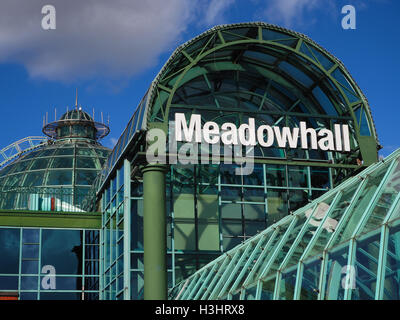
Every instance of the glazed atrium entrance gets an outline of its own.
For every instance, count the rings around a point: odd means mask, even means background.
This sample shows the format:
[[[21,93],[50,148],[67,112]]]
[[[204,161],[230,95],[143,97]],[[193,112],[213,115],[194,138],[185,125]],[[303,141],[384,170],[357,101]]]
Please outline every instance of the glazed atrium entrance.
[[[103,209],[102,232],[102,286],[101,295],[103,299],[119,299],[166,298],[166,287],[171,288],[211,261],[301,208],[369,165],[377,161],[378,140],[366,98],[340,61],[304,35],[260,22],[216,27],[178,47],[156,77],[132,117],[109,158],[98,194]],[[193,115],[200,115],[201,126],[208,122],[216,123],[220,128],[225,123],[235,124],[236,128],[254,118],[255,127],[265,126],[295,129],[302,123],[318,132],[325,129],[333,132],[336,126],[348,126],[350,151],[292,148],[282,148],[276,142],[267,148],[257,143],[253,151],[254,170],[248,175],[237,175],[234,170],[242,165],[224,162],[223,156],[208,164],[183,164],[172,161],[163,164],[146,162],[146,151],[157,141],[145,134],[154,129],[162,130],[176,148],[165,151],[168,160],[186,141],[172,141],[168,126],[181,113],[187,121],[186,128],[190,128],[190,120]],[[307,145],[313,144],[309,136]],[[165,274],[156,270],[168,270]],[[205,151],[211,153],[211,147]]]
[[[244,264],[252,252],[248,248],[242,258],[243,244],[251,242],[262,233],[290,220],[311,203],[378,161],[379,144],[368,101],[343,64],[335,57],[305,35],[265,23],[242,23],[214,27],[178,47],[162,68],[143,97],[91,187],[93,197],[87,199],[84,210],[52,224],[47,220],[31,220],[24,228],[45,227],[44,223],[54,228],[79,228],[80,232],[97,231],[93,234],[82,234],[81,248],[91,249],[99,245],[98,256],[86,262],[98,262],[98,270],[78,274],[82,279],[93,278],[99,285],[90,287],[102,300],[127,299],[167,299],[167,290],[173,288],[170,298],[191,298],[200,296],[182,289],[186,282],[192,289],[203,286],[201,280],[212,279],[212,274],[201,273],[202,268],[213,261],[221,262],[226,253],[235,250]],[[199,153],[213,156],[209,163],[185,164],[174,161],[177,151],[188,141],[178,141],[169,129],[169,123],[175,121],[177,114],[183,116],[189,129],[191,116],[199,115],[201,127],[211,122],[221,129],[228,123],[237,128],[244,124],[266,129],[261,135],[265,142],[251,145],[251,156],[243,145],[243,158],[254,165],[250,174],[236,174],[244,164],[226,161],[221,151],[218,156],[212,155],[212,145],[198,149]],[[165,163],[147,160],[148,151],[157,142],[149,133],[153,130],[164,133],[166,138]],[[3,223],[1,229],[22,228],[21,220],[11,219],[18,213],[7,207],[8,224]],[[298,133],[298,144],[283,144],[277,133]],[[17,269],[12,274],[4,273],[0,276],[23,278],[22,270]],[[3,290],[22,292],[21,283],[17,281],[17,285]],[[333,149],[329,141],[319,144],[319,137],[334,139]],[[276,136],[270,144],[266,135],[271,129]],[[228,298],[241,297],[235,291]],[[316,149],[313,131],[318,138]],[[212,269],[222,266],[214,262]],[[80,262],[85,261],[85,256],[80,255]],[[43,289],[37,288],[38,298]],[[310,134],[301,134],[307,129]],[[261,289],[256,293],[261,297]]]

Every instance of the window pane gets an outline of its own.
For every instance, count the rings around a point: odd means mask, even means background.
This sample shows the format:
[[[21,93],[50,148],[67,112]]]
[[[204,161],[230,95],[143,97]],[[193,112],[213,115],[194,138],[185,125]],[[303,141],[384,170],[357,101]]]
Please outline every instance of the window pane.
[[[306,167],[294,166],[288,166],[289,178],[289,186],[292,187],[302,187],[306,188],[308,186],[307,179],[307,169]]]
[[[71,171],[63,170],[55,170],[51,171],[50,171],[48,176],[47,185],[71,185],[72,183],[72,173]]]
[[[97,163],[97,159],[96,158],[86,157],[79,157],[75,160],[77,161],[76,166],[78,168],[96,168],[98,167]]]
[[[40,171],[38,172],[31,172],[27,174],[24,184],[24,186],[30,187],[35,186],[39,186],[43,184],[43,179],[45,171]]]
[[[55,155],[73,155],[74,151],[74,149],[72,148],[67,148],[63,147],[61,148],[62,147],[58,148],[56,152],[55,151]]]
[[[77,230],[55,230],[47,229],[42,231],[42,266],[47,265],[53,265],[57,274],[82,274],[82,232]]]
[[[30,169],[31,170],[43,169],[47,167],[48,161],[50,159],[46,158],[41,158],[34,160],[32,165]]]
[[[69,157],[60,157],[58,158],[54,158],[52,164],[51,163],[51,168],[72,168],[73,160],[73,158]]]
[[[95,179],[97,175],[97,171],[79,170],[77,170],[76,175],[76,179],[75,184],[80,185],[92,185],[92,184]]]
[[[4,228],[0,228],[0,255],[1,259],[0,268],[0,273],[13,274],[19,274],[19,254],[20,230],[18,229]]]
[[[18,277],[16,276],[13,277],[9,276],[0,276],[0,290],[17,290],[18,288]]]
[[[314,188],[330,188],[329,171],[329,169],[325,168],[315,167],[311,167],[311,187]]]
[[[274,165],[268,165],[266,175],[267,185],[272,186],[286,186],[286,170],[284,166]]]

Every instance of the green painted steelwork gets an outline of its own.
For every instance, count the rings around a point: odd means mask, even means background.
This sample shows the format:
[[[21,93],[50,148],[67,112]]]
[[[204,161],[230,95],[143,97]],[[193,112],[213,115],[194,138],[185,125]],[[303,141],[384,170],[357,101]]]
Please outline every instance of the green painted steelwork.
[[[177,297],[183,299],[266,298],[280,299],[288,292],[288,296],[303,297],[303,278],[311,277],[307,265],[312,263],[325,272],[330,266],[312,261],[321,241],[324,246],[334,241],[326,235],[324,226],[336,219],[341,230],[346,226],[341,221],[349,218],[352,212],[339,206],[345,193],[330,193],[330,198],[322,197],[324,204],[320,207],[316,202],[305,207],[304,211],[298,209],[377,160],[378,139],[367,100],[342,63],[323,48],[302,34],[264,23],[244,23],[215,27],[177,48],[152,83],[119,139],[100,177],[98,193],[103,207],[102,253],[105,264],[102,273],[102,299],[122,299],[138,299],[143,298],[143,281],[145,299],[163,299],[167,275]],[[224,156],[207,157],[208,165],[201,164],[192,166],[171,163],[166,174],[146,168],[146,151],[149,145],[145,138],[146,131],[157,128],[167,132],[169,123],[177,112],[184,113],[187,119],[194,113],[201,115],[202,121],[233,122],[238,126],[250,117],[255,118],[258,125],[298,127],[301,120],[307,122],[307,127],[332,130],[335,124],[348,124],[350,131],[351,152],[322,151],[295,149],[283,149],[274,144],[271,148],[254,147],[255,172],[251,176],[236,177],[232,171],[238,166],[225,164]],[[124,236],[116,239],[124,241],[123,257],[115,256],[113,248],[118,241],[112,238],[117,225],[122,222],[114,212],[121,203],[113,186],[118,179],[124,165]],[[204,273],[195,273],[195,281],[188,276],[222,253]],[[226,251],[242,241],[252,244],[232,254],[226,255]],[[325,288],[314,287],[318,299],[322,298]],[[286,283],[293,280],[293,274],[300,275],[293,286]],[[120,261],[124,264],[123,274],[117,271]],[[254,243],[248,239],[265,228],[256,238]],[[321,274],[321,283],[327,283],[326,274]],[[166,155],[175,158],[175,150]],[[124,288],[119,286],[123,276]],[[118,222],[112,222],[114,213]],[[134,240],[128,244],[128,236]],[[152,268],[162,266],[155,272]]]
[[[62,212],[54,212],[26,211],[12,210],[14,211],[0,210],[0,216],[1,226],[30,227],[68,228],[95,229],[101,229],[101,213],[92,212],[90,213]]]
[[[144,220],[143,224],[144,244],[144,300],[165,300],[167,296],[167,287],[166,240],[166,206],[165,179],[166,167],[159,165],[148,165],[142,169],[143,175],[144,203]]]
[[[132,132],[132,127],[136,131],[159,127],[166,131],[168,122],[176,111],[186,109],[200,113],[236,114],[269,115],[281,116],[292,126],[296,126],[299,117],[305,119],[319,118],[329,121],[323,126],[332,126],[333,120],[351,124],[353,138],[352,142],[353,154],[358,149],[365,166],[376,162],[379,144],[368,101],[343,64],[334,56],[303,34],[265,23],[255,22],[216,26],[178,47],[160,71],[154,80],[109,158],[107,169],[103,178],[105,182],[112,169],[123,159],[123,152],[131,140],[137,138]],[[352,164],[357,160],[335,154],[333,161],[343,167]],[[263,121],[268,124],[275,124],[273,119]],[[129,139],[122,138],[129,135]]]

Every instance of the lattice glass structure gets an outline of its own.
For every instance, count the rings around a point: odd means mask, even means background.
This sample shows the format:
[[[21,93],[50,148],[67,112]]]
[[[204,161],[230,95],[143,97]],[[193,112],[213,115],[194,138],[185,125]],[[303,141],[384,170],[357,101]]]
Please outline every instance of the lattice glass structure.
[[[0,293],[7,293],[22,300],[98,300],[99,290],[99,230],[68,229],[64,228],[53,229],[49,228],[32,228],[0,227],[0,243],[5,245],[0,246],[1,261],[0,266]],[[49,264],[54,272],[54,281],[51,288],[49,278]]]
[[[377,152],[380,147],[368,102],[363,93],[340,60],[306,36],[296,32],[265,23],[242,23],[215,27],[181,45],[176,49],[155,78],[132,116],[109,157],[99,183],[98,204],[102,210],[100,299],[142,299],[145,285],[146,264],[145,237],[145,218],[158,211],[166,221],[167,236],[152,249],[165,253],[168,286],[173,287],[210,262],[231,249],[281,220],[288,221],[296,211],[378,160]],[[350,152],[280,147],[276,143],[269,147],[256,146],[253,151],[254,172],[247,176],[235,175],[234,171],[240,165],[224,163],[222,155],[215,163],[188,165],[172,162],[166,164],[163,175],[158,175],[161,169],[146,162],[146,151],[151,144],[145,134],[153,128],[162,130],[171,139],[169,123],[174,120],[176,113],[183,113],[188,120],[193,114],[200,115],[202,122],[213,121],[219,126],[227,122],[238,126],[253,117],[257,126],[298,128],[301,121],[317,131],[325,129],[332,130],[337,125],[347,125],[349,129]],[[158,190],[153,194],[145,193],[145,173],[146,169],[154,178],[151,190]],[[146,199],[160,206],[146,213]],[[174,151],[166,150],[167,160]]]
[[[0,209],[6,209],[56,211],[82,211],[82,203],[88,195],[97,176],[103,167],[110,150],[100,145],[97,141],[109,129],[104,125],[95,123],[88,114],[80,110],[73,110],[64,114],[59,121],[46,125],[43,130],[46,134],[55,139],[46,144],[40,146],[34,150],[23,154],[16,160],[0,170]],[[99,130],[103,126],[103,130]]]
[[[170,291],[170,299],[267,299],[296,300],[331,299],[335,300],[400,299],[399,263],[400,253],[400,149],[382,161],[372,165],[359,174],[278,222],[247,241],[224,254],[179,284]]]

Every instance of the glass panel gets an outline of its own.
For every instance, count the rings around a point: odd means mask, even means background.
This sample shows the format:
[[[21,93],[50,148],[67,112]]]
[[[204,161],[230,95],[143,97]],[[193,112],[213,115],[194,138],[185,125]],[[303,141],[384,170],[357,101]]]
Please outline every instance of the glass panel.
[[[308,187],[307,176],[307,169],[306,167],[294,166],[288,166],[289,178],[289,186],[292,187]]]
[[[264,268],[269,261],[277,246],[280,242],[282,240],[281,238],[285,233],[291,221],[290,221],[288,222],[287,222],[283,225],[279,227],[278,232],[276,236],[273,240],[271,244],[267,249],[267,251],[256,264],[249,275],[248,279],[246,279],[246,283],[250,285],[251,284],[255,282],[261,275],[262,271],[263,273]]]
[[[285,166],[275,165],[267,165],[266,178],[267,182],[266,180],[268,186],[278,186],[282,187],[287,185],[286,178],[286,170]]]
[[[23,243],[27,243],[34,244],[32,243],[39,244],[40,240],[39,239],[40,233],[39,229],[23,229],[23,237],[22,239]]]
[[[396,221],[396,225],[389,228],[389,235],[388,244],[387,248],[385,252],[386,265],[384,283],[384,289],[383,300],[400,300],[400,282],[399,278],[400,272],[400,225],[397,223],[400,221]]]
[[[46,229],[42,231],[42,261],[41,259],[42,266],[47,265],[53,265],[57,274],[82,274],[82,231],[74,230],[58,230]]]
[[[305,230],[304,230],[302,235],[299,235],[301,238],[295,249],[293,251],[290,257],[287,261],[285,266],[282,267],[289,268],[298,263],[309,243],[312,239],[314,235],[322,220],[326,214],[332,201],[333,197],[331,197],[325,201],[318,204],[314,212],[313,217],[309,220]],[[313,207],[304,212],[305,217],[309,217],[313,211]]]
[[[74,149],[72,148],[66,148],[63,146],[64,147],[60,147],[56,150],[55,155],[73,155],[74,153]]]
[[[76,173],[76,179],[75,184],[80,185],[92,185],[92,184],[96,177],[98,173],[97,171],[81,170],[77,170]]]
[[[343,279],[345,279],[345,272],[348,260],[348,246],[346,246],[341,248],[330,253],[328,258],[326,275],[325,284],[325,300],[343,300],[345,287],[343,284]]]
[[[263,27],[262,32],[262,36],[263,40],[277,40],[290,38],[293,37],[287,34],[283,33],[274,30],[268,29],[264,29]]]
[[[72,183],[72,172],[67,170],[51,170],[53,171],[49,171],[48,177],[46,185],[71,185]]]
[[[293,270],[288,272],[282,273],[282,275],[279,286],[279,292],[280,290],[279,296],[279,300],[293,300],[296,281],[297,267]]]
[[[135,271],[131,272],[131,282],[130,287],[131,285],[131,299],[135,300],[139,300],[143,299],[144,279],[144,272],[140,271]]]
[[[328,96],[322,90],[319,86],[316,86],[312,91],[313,94],[315,98],[321,106],[326,114],[331,115],[337,115],[338,113],[335,108],[335,107]]]
[[[11,277],[13,276],[0,276],[0,290],[18,290],[18,278],[17,276]]]
[[[261,283],[262,287],[261,296],[260,295],[260,300],[273,300],[275,285],[275,278],[272,279]]]
[[[321,266],[321,261],[318,257],[318,259],[304,264],[304,269],[302,277],[300,297],[300,300],[317,300],[318,296],[318,292]]]
[[[52,156],[54,152],[57,149],[51,148],[53,149],[46,149],[41,152],[40,155],[37,156],[43,157],[47,157]]]
[[[284,61],[279,64],[279,68],[281,69],[290,76],[301,84],[305,86],[306,87],[310,87],[314,82],[313,80],[302,71],[296,67]]]
[[[39,256],[39,245],[25,244],[23,244],[22,249],[22,257],[24,258],[33,259],[37,259]]]
[[[41,292],[40,295],[40,300],[81,300],[82,293],[80,292],[50,292],[52,293],[46,292]]]
[[[20,162],[15,164],[15,168],[14,173],[20,172],[25,170],[31,162],[29,161],[22,161]]]
[[[311,167],[311,187],[314,188],[320,188],[327,189],[331,188],[330,183],[329,173],[329,169],[328,168],[316,167]]]
[[[309,199],[308,190],[292,190],[290,191],[289,192],[289,212],[292,213],[296,211],[298,209],[309,203]]]
[[[355,201],[355,205],[350,215],[348,213],[346,223],[343,223],[343,227],[338,231],[337,237],[333,246],[343,241],[349,240],[351,236],[363,215],[373,196],[387,169],[385,166],[377,171],[373,172],[366,183],[366,185],[359,196]]]
[[[257,286],[254,286],[250,288],[246,288],[245,291],[244,297],[243,300],[255,300],[256,298],[256,292]]]
[[[400,173],[400,163],[396,163],[395,167],[387,181],[380,191],[379,198],[375,206],[372,211],[370,216],[362,232],[365,233],[374,229],[382,223],[395,199],[397,195],[400,191],[400,179],[398,178]],[[397,159],[393,161],[399,161]]]
[[[99,168],[98,161],[97,163],[97,158],[85,157],[77,157],[76,160],[76,167],[79,168]]]
[[[94,149],[88,148],[82,148],[80,147],[76,149],[76,155],[81,156],[79,155],[86,156],[91,156],[95,157],[96,155],[96,151]]]
[[[375,300],[376,278],[378,266],[380,233],[361,241],[357,241],[356,248],[356,252],[354,264],[354,268],[350,270],[353,274],[349,274],[349,279],[347,284],[352,291],[351,299],[356,300]]]
[[[38,280],[39,280],[37,276],[22,276],[21,279],[21,290],[38,290],[38,286],[39,284]]]
[[[9,274],[19,274],[19,263],[20,233],[20,229],[6,228],[0,228],[0,255],[1,259],[0,268],[0,273]]]
[[[267,215],[268,226],[280,220],[288,214],[288,196],[286,190],[276,190],[268,189],[267,194]]]
[[[73,158],[69,157],[57,157],[59,158],[54,158],[50,167],[53,168],[72,168],[73,162]]]
[[[24,186],[29,187],[37,186],[41,186],[43,184],[43,180],[45,171],[40,171],[38,172],[33,172],[27,173],[24,183]]]
[[[48,158],[41,158],[34,160],[32,165],[30,169],[31,170],[43,169],[47,168],[47,167],[49,160]]]
[[[57,276],[55,281],[57,290],[82,290],[82,277],[69,277]],[[41,279],[41,284],[44,279],[46,282],[46,278],[42,276]]]
[[[266,278],[276,272],[280,266],[293,244],[293,243],[297,237],[300,230],[307,219],[306,215],[302,217],[298,218],[296,223],[292,230],[288,236],[285,242],[282,246],[272,264],[271,265],[269,271],[263,276]]]
[[[246,251],[247,246],[240,249],[241,252],[232,266],[235,269],[231,269],[233,270],[229,272],[229,275],[231,284],[233,284],[237,279],[237,278],[242,271],[252,251],[251,249]],[[226,291],[230,291],[230,286],[228,286]],[[226,292],[222,292],[221,291],[220,296],[222,296]],[[235,274],[234,275],[230,274],[235,270]],[[225,282],[221,288],[222,289],[225,284]],[[225,279],[228,280],[228,278]]]
[[[22,270],[22,274],[38,274],[39,272],[39,264],[38,260],[24,260],[23,259],[21,268]]]
[[[143,249],[143,200],[132,200],[131,203],[131,249]]]
[[[21,292],[20,295],[20,300],[35,300],[39,299],[37,297],[37,293],[35,292]]]
[[[334,64],[326,55],[322,53],[312,45],[308,45],[309,48],[312,52],[321,65],[323,66],[325,70],[327,70],[331,69]]]

